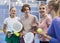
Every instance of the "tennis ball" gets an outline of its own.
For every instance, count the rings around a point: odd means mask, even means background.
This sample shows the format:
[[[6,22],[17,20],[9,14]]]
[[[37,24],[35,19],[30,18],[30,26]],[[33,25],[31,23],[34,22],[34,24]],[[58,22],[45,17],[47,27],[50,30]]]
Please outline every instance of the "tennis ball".
[[[14,32],[15,35],[18,36],[19,36],[19,33],[18,32]]]
[[[37,31],[38,33],[42,33],[43,32],[41,28],[38,28]]]

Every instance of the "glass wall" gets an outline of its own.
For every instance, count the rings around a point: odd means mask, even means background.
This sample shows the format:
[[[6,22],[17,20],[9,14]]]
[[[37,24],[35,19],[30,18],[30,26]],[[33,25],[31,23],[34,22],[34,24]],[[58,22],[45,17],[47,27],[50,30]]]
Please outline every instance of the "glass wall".
[[[21,10],[21,6],[24,4],[29,4],[31,7],[31,14],[36,15],[39,19],[39,14],[38,7],[41,2],[42,1],[30,0],[22,0],[24,1],[20,0],[15,1],[17,0],[0,0],[0,29],[2,29],[4,19],[8,17],[9,15],[9,10],[11,6],[15,6],[17,9],[17,16],[22,17],[23,15],[23,13],[19,10]]]

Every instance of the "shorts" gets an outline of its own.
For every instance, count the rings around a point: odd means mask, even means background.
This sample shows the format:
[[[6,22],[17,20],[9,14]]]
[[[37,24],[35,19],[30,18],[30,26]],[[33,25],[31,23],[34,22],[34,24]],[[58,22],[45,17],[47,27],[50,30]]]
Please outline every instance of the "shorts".
[[[9,39],[8,36],[9,35],[6,35],[5,40],[7,43],[20,43],[20,36],[18,37],[13,34],[12,35]]]
[[[40,43],[49,43],[49,41],[40,41]]]

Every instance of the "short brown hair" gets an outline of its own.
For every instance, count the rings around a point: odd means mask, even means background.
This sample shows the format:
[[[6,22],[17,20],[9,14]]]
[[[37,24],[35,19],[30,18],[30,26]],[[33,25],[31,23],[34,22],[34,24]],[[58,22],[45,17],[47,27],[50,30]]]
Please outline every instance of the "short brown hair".
[[[25,11],[25,7],[26,7],[30,8],[28,9],[31,10],[30,5],[26,4],[25,3],[22,7],[21,12],[24,12]]]
[[[12,8],[16,8],[12,6],[10,9],[10,12]]]

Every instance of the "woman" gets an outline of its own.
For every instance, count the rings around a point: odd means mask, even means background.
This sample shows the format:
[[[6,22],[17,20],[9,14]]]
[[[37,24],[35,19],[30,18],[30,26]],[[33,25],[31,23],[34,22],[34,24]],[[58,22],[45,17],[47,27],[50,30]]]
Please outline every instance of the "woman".
[[[18,37],[13,34],[9,34],[10,32],[11,30],[12,32],[13,27],[12,27],[14,22],[17,20],[21,20],[20,19],[19,17],[16,17],[16,8],[15,7],[11,7],[10,9],[10,13],[9,17],[4,20],[4,22],[3,31],[6,35],[5,39],[7,43],[20,43],[20,39],[18,35]],[[8,31],[9,31],[9,32],[8,33]]]
[[[52,16],[53,19],[60,16],[59,11],[60,13],[60,1],[58,0],[51,0],[48,4],[49,11]]]
[[[50,15],[47,14],[47,8],[45,4],[41,4],[39,7],[39,10],[41,18],[39,24],[39,29],[40,27],[43,31],[43,33],[47,33],[48,28],[52,20],[50,16]],[[40,39],[41,41],[39,42],[44,43],[48,43],[48,40],[41,36],[40,35]]]

